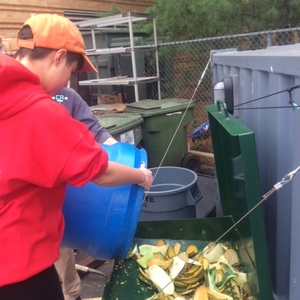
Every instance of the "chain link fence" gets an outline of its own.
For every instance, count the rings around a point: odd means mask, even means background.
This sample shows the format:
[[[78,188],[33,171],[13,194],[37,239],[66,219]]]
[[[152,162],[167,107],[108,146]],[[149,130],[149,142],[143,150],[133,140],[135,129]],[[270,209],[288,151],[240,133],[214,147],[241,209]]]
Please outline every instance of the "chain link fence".
[[[194,112],[194,119],[187,127],[187,134],[191,133],[197,127],[207,121],[207,114],[204,106],[212,104],[212,92],[210,68],[204,73],[205,68],[209,60],[211,51],[221,49],[235,48],[239,51],[263,49],[269,46],[280,45],[286,45],[299,43],[299,34],[300,28],[290,28],[288,29],[276,30],[219,37],[208,38],[170,43],[163,43],[158,45],[160,76],[160,83],[161,99],[177,98],[192,99],[197,102]],[[117,76],[132,76],[131,56],[122,54],[118,56],[113,55],[97,56],[97,63],[100,69],[99,74],[101,78]],[[148,77],[156,74],[156,66],[155,57],[153,53],[140,52],[136,54],[137,68],[137,76]],[[121,94],[123,103],[134,102],[134,91],[133,86],[101,86],[101,94]],[[209,130],[198,138],[193,139],[191,142],[192,149],[205,152],[213,152],[209,134]],[[139,99],[158,99],[158,87],[157,83],[149,83],[144,85],[139,86]],[[89,105],[95,105],[97,102],[97,96],[99,93],[99,87],[78,86],[79,92]],[[78,80],[91,79],[92,74],[84,74]],[[204,76],[198,88],[196,88],[202,75]]]

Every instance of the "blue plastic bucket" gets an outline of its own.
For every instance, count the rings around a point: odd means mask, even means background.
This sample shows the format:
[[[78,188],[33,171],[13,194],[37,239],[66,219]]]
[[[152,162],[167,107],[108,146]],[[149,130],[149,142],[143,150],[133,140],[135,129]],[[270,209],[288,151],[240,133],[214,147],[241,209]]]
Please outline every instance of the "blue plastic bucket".
[[[144,189],[136,185],[129,185],[113,187],[101,187],[91,182],[80,188],[67,186],[66,194],[63,208],[63,212],[65,220],[65,230],[61,245],[67,247],[80,250],[85,252],[94,258],[106,260],[115,259],[123,260],[126,256],[132,243],[140,214],[142,202],[144,195]],[[117,143],[111,146],[101,145],[108,153],[109,160],[133,167],[139,168],[143,161],[147,166],[147,155],[145,149],[138,149],[133,145],[122,143]]]

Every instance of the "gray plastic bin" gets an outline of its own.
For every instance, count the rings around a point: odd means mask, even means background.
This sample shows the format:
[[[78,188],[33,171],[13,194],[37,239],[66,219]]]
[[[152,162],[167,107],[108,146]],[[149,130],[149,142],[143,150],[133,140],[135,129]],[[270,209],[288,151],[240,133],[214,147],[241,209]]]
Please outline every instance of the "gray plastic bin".
[[[177,167],[162,167],[158,168],[150,168],[154,176],[154,180],[151,188],[145,192],[145,198],[142,207],[140,218],[141,221],[160,220],[169,220],[189,218],[196,218],[196,204],[200,201],[203,196],[197,182],[198,178],[197,174],[189,169]]]

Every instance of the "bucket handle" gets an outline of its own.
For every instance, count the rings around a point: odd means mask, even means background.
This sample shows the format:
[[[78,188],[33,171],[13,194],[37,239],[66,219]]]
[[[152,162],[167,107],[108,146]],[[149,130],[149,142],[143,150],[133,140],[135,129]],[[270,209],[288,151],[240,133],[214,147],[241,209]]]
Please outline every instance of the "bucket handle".
[[[189,206],[193,206],[197,203],[202,199],[203,195],[198,184],[196,184],[193,192],[193,194],[189,188],[187,191],[187,205]]]

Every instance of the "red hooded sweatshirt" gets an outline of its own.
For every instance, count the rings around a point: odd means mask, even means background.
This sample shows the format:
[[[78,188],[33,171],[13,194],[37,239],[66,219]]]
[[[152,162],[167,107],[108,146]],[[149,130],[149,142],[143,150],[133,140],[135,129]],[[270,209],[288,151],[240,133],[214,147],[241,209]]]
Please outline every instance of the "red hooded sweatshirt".
[[[18,62],[8,56],[0,54],[0,211],[0,286],[22,281],[38,273],[52,265],[59,258],[59,247],[64,227],[62,208],[67,183],[79,187],[104,173],[107,168],[108,156],[94,140],[94,135],[90,133],[85,125],[71,118],[66,109],[52,100],[44,91],[40,85],[39,78]]]

